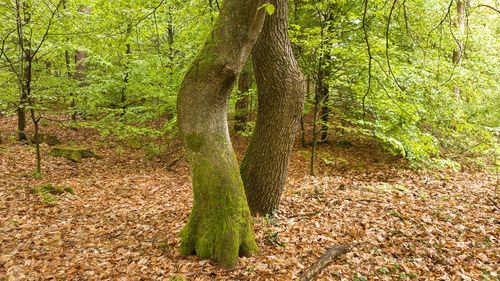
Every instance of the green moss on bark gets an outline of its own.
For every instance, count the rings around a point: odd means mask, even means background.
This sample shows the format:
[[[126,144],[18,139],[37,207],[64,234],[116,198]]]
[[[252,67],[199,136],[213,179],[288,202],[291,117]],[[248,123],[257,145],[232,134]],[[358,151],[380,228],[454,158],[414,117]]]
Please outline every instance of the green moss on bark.
[[[246,200],[242,183],[237,166],[230,168],[221,163],[216,165],[206,157],[199,157],[193,164],[193,181],[194,205],[188,223],[182,231],[181,255],[187,256],[196,253],[201,259],[211,259],[227,268],[236,267],[239,256],[248,256],[258,251],[252,227],[252,220]],[[230,162],[237,160],[233,158]]]
[[[204,143],[203,138],[198,134],[190,134],[185,137],[185,141],[188,148],[195,152],[199,152]]]

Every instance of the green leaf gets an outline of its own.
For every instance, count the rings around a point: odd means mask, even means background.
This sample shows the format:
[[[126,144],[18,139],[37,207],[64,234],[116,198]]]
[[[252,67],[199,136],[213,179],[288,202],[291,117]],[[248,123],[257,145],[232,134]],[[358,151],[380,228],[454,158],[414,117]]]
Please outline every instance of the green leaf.
[[[275,9],[274,5],[270,4],[267,4],[265,8],[266,8],[266,10],[268,13],[270,15],[274,14],[275,10]]]
[[[273,4],[267,3],[265,4],[264,4],[258,8],[259,10],[263,8],[266,10],[269,15],[270,15],[274,14],[275,10],[275,6]]]

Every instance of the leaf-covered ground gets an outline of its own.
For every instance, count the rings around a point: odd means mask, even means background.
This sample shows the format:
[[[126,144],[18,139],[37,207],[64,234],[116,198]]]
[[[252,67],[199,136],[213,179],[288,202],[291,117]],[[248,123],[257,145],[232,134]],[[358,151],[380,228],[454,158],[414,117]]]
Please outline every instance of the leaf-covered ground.
[[[145,160],[143,153],[111,144],[91,131],[49,128],[43,130],[55,133],[66,143],[85,144],[104,157],[84,159],[79,163],[48,156],[49,147],[42,145],[44,177],[38,180],[33,178],[34,150],[29,146],[16,144],[6,136],[15,132],[15,121],[9,117],[0,117],[0,130],[3,142],[0,146],[0,280],[166,280],[174,276],[183,276],[188,280],[294,280],[331,246],[341,243],[349,243],[354,246],[350,253],[338,259],[318,276],[318,280],[498,280],[499,258],[499,212],[495,189],[498,183],[495,175],[485,173],[419,172],[406,169],[402,162],[385,156],[375,147],[344,143],[322,147],[320,155],[321,164],[317,177],[308,176],[307,151],[299,149],[295,154],[280,211],[275,218],[256,218],[254,226],[261,252],[250,258],[241,258],[239,268],[227,271],[195,257],[183,258],[178,255],[179,231],[186,221],[192,203],[188,165],[181,161],[171,169],[166,169],[164,161]],[[71,187],[74,195],[68,192],[57,195],[35,193],[32,189],[47,183],[62,187]]]

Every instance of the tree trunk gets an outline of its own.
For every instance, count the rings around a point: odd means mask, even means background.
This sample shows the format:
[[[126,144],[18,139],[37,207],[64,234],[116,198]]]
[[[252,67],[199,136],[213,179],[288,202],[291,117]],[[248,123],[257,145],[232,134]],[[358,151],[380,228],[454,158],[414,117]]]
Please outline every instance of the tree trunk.
[[[321,126],[321,131],[320,142],[328,142],[328,133],[329,125],[328,125],[330,113],[330,109],[328,104],[329,98],[329,84],[327,80],[329,74],[327,68],[326,70],[323,64],[325,60],[321,59],[319,68],[318,73],[318,78],[317,87],[316,91],[318,92],[317,98],[318,96],[321,106],[320,114]]]
[[[465,0],[457,0],[457,27],[459,32],[457,38],[457,48],[453,52],[453,63],[459,67],[461,66],[464,53],[465,44],[463,38],[465,30],[466,10],[466,5]],[[460,96],[461,91],[458,85],[454,85],[454,91],[457,97],[461,97]]]
[[[234,267],[237,263],[239,255],[250,255],[258,250],[253,233],[252,222],[239,170],[238,163],[229,136],[227,117],[228,102],[233,85],[261,31],[265,16],[263,9],[258,9],[263,3],[262,1],[246,0],[225,0],[219,16],[206,43],[194,61],[181,86],[177,105],[180,134],[192,169],[192,179],[194,199],[193,207],[187,224],[181,232],[182,239],[180,252],[183,256],[196,254],[201,258],[209,258],[227,267]]]
[[[287,178],[289,160],[293,146],[303,107],[305,92],[305,80],[294,57],[288,35],[288,5],[286,0],[274,0],[269,2],[276,7],[276,12],[267,18],[262,32],[252,52],[254,71],[256,76],[258,95],[258,113],[255,131],[250,143],[242,164],[241,171],[249,204],[252,214],[270,214],[276,209]]]
[[[30,59],[30,54],[26,52],[26,48],[31,49],[31,42],[25,38],[23,29],[25,25],[30,24],[31,15],[29,11],[29,7],[27,2],[22,2],[16,1],[16,18],[18,41],[20,48],[21,73],[18,78],[19,82],[20,94],[19,104],[17,108],[18,126],[18,140],[22,142],[27,141],[26,130],[26,108],[28,105],[28,99],[29,95],[28,90],[28,86],[26,80],[26,76],[28,72],[28,63]]]
[[[120,117],[122,117],[125,115],[127,107],[127,89],[129,78],[130,73],[129,68],[129,62],[132,50],[131,49],[131,45],[128,41],[132,30],[132,25],[128,24],[127,28],[126,39],[126,47],[124,61],[125,75],[124,73],[123,84],[120,93],[120,104],[121,108]]]
[[[84,51],[78,50],[75,53],[75,79],[83,82],[80,83],[80,87],[84,87],[86,85],[83,81],[86,77],[86,74],[87,66],[84,60],[87,58],[87,54]],[[90,15],[92,9],[88,6],[81,6],[78,11],[78,12],[82,13],[86,15]]]
[[[235,106],[235,119],[234,130],[237,132],[246,130],[246,125],[248,121],[249,101],[250,103],[249,91],[252,85],[252,72],[250,63],[247,62],[243,70],[239,76],[238,81],[238,93],[237,100]]]

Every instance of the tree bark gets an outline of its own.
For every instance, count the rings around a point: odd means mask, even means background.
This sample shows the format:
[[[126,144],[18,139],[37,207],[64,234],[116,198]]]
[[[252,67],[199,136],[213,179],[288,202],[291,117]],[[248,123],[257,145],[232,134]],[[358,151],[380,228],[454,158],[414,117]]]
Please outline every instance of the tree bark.
[[[182,239],[180,252],[183,256],[196,254],[201,258],[209,258],[228,268],[236,266],[239,255],[250,255],[258,250],[253,233],[252,222],[240,174],[237,160],[230,140],[227,119],[227,106],[232,87],[261,31],[265,16],[263,9],[258,9],[263,3],[262,1],[246,0],[225,0],[218,18],[207,41],[186,75],[180,89],[177,106],[180,133],[192,170],[192,179],[194,199],[193,207],[187,224],[181,232]]]
[[[249,204],[252,214],[270,214],[277,209],[280,197],[284,188],[288,172],[288,165],[303,107],[305,92],[305,80],[294,57],[288,35],[288,5],[286,0],[274,0],[269,2],[276,7],[275,13],[267,18],[262,32],[252,52],[254,70],[256,77],[258,96],[258,112],[255,131],[248,148],[242,164],[241,171]]]
[[[315,96],[318,98],[321,105],[320,115],[321,125],[321,133],[320,142],[327,142],[329,133],[328,132],[329,127],[328,122],[329,124],[330,108],[328,102],[330,97],[329,88],[329,84],[327,80],[329,75],[329,71],[324,67],[324,60],[329,56],[325,55],[320,59],[320,63],[318,71],[318,78],[316,90],[319,93]]]
[[[31,19],[31,15],[29,11],[29,7],[27,2],[16,1],[16,18],[18,41],[20,48],[21,73],[19,75],[19,81],[20,95],[19,104],[17,108],[18,126],[18,141],[24,142],[28,140],[26,133],[26,107],[28,106],[29,90],[30,85],[27,81],[27,75],[31,72],[28,68],[30,60],[31,41],[25,37],[23,29],[25,25],[29,24]]]
[[[464,53],[465,44],[463,38],[465,30],[466,10],[466,4],[465,0],[457,0],[457,22],[456,22],[459,33],[456,40],[457,45],[457,49],[453,50],[453,63],[459,67],[461,66]],[[460,98],[461,91],[459,86],[455,84],[454,89],[455,95]]]
[[[453,51],[453,63],[459,65],[461,64],[463,56],[464,47],[464,43],[462,38],[465,31],[465,22],[466,16],[465,12],[466,6],[465,0],[457,0],[457,26],[459,33],[457,40],[457,47],[458,48]]]

